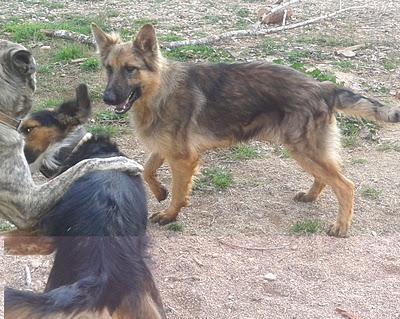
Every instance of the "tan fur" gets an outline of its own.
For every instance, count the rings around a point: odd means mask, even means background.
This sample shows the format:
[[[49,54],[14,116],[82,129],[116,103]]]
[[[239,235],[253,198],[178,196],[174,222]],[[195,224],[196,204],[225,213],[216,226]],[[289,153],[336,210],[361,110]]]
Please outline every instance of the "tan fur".
[[[48,255],[54,252],[56,248],[53,238],[46,236],[42,236],[36,231],[27,231],[16,230],[8,232],[0,233],[0,238],[2,238],[4,242],[4,248],[5,254],[10,255]]]

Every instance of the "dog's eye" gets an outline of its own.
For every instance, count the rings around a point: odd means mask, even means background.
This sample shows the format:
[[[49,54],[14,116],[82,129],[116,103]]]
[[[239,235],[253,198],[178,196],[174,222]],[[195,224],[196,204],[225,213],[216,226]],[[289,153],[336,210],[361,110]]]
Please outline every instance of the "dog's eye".
[[[28,135],[29,134],[33,131],[35,127],[23,127],[21,130],[21,131],[24,135]]]
[[[136,67],[132,66],[126,66],[125,69],[127,72],[131,74],[132,73],[136,71],[137,69]]]

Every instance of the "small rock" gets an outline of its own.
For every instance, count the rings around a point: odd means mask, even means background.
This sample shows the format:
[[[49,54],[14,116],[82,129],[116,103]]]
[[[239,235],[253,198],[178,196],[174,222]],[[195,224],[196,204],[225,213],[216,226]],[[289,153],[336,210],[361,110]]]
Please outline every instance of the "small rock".
[[[375,231],[371,231],[372,236],[377,237],[377,233]]]
[[[264,279],[270,281],[274,281],[278,278],[277,277],[275,274],[271,273],[266,273],[268,274],[264,275]]]
[[[40,49],[40,50],[45,51],[50,51],[51,49],[51,47],[46,45],[45,46],[41,46]]]

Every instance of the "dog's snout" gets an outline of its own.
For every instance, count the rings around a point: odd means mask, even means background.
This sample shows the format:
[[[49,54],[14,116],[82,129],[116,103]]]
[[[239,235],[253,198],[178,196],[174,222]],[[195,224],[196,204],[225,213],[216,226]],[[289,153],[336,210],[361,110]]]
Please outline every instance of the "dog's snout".
[[[113,105],[117,104],[117,97],[115,93],[111,90],[107,88],[103,95],[103,100],[106,104]]]

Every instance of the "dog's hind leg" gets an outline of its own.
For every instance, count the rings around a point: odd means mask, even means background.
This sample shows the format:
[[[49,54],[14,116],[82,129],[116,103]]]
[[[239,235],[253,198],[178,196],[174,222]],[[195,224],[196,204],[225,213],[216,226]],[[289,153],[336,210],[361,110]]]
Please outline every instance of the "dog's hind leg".
[[[345,237],[352,220],[354,195],[354,184],[341,173],[339,164],[335,159],[325,158],[323,154],[314,154],[313,156],[307,155],[303,153],[292,151],[292,155],[296,160],[307,172],[316,177],[321,184],[319,186],[326,184],[331,186],[339,202],[339,211],[336,222],[331,226],[328,232],[329,235],[340,237]]]
[[[175,221],[178,214],[181,208],[189,205],[189,198],[191,191],[193,177],[197,170],[199,162],[199,158],[197,154],[190,154],[183,158],[177,159],[175,158],[167,159],[170,165],[172,173],[172,198],[169,207],[163,212],[153,214],[150,218],[152,222],[162,225]]]
[[[157,178],[157,171],[164,161],[164,158],[160,155],[156,153],[152,153],[146,163],[144,168],[143,175],[144,179],[148,184],[152,192],[155,196],[158,201],[160,202],[166,199],[168,195],[168,191],[160,182]]]

